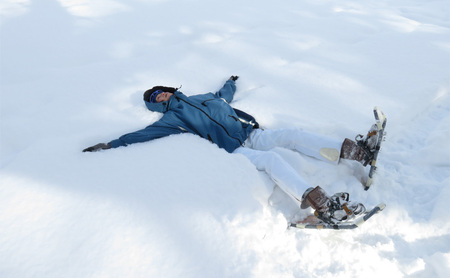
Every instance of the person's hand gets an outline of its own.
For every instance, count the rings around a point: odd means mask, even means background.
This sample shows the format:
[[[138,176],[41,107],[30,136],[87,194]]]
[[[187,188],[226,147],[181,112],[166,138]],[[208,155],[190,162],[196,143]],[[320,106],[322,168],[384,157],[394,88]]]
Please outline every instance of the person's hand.
[[[233,81],[235,81],[240,77],[238,76],[231,76],[229,79]]]
[[[108,142],[108,144],[102,143],[98,143],[100,144],[97,144],[93,146],[87,148],[82,151],[85,152],[95,152],[100,150],[109,149],[111,148],[111,146]]]

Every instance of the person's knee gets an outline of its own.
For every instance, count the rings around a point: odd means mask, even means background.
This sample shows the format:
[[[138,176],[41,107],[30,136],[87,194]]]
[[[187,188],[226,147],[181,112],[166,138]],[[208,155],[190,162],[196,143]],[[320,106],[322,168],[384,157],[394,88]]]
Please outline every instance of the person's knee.
[[[280,165],[285,163],[282,157],[277,153],[273,151],[266,151],[262,157],[266,165],[270,165],[272,167],[276,165]]]

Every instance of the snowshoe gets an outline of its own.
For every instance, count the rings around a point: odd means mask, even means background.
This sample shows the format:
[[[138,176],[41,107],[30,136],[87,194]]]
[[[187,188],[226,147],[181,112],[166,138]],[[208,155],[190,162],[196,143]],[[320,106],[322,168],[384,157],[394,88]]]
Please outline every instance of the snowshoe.
[[[362,148],[364,150],[365,154],[364,158],[362,162],[364,166],[366,166],[374,159],[374,155],[376,148],[377,143],[379,138],[378,137],[378,125],[374,123],[365,136],[358,134],[355,139],[355,140],[358,146]]]
[[[385,129],[387,121],[387,117],[384,114],[379,107],[374,107],[373,111],[376,122],[376,129],[376,134],[371,136],[366,136],[366,140],[362,139],[361,144],[366,144],[368,149],[370,150],[370,157],[368,163],[370,163],[370,168],[367,180],[364,186],[365,190],[369,189],[371,185],[373,180],[373,176],[376,170],[376,166],[378,155],[381,149],[381,145],[385,138],[386,133]],[[369,130],[368,135],[371,133]],[[375,139],[371,139],[372,136]]]
[[[349,194],[345,192],[337,193],[330,197],[326,193],[319,185],[315,188],[308,188],[302,196],[301,208],[303,209],[311,207],[315,210],[314,216],[325,223],[334,224],[351,219],[365,212],[366,210],[363,204],[359,203],[352,203],[349,199]]]
[[[339,230],[354,229],[359,227],[363,224],[374,215],[378,213],[383,210],[387,206],[383,203],[379,204],[370,210],[366,212],[362,212],[356,217],[352,219],[342,220],[344,221],[339,221],[335,223],[326,222],[320,219],[313,215],[308,216],[306,219],[293,223],[288,223],[288,228],[309,229],[330,229]]]

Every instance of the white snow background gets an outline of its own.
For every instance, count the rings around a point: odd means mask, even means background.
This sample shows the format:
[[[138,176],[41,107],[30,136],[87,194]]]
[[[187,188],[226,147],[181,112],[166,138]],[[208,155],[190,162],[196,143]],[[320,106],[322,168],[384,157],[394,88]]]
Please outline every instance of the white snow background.
[[[1,149],[0,172],[0,277],[450,277],[450,96],[450,0],[350,0],[218,1],[196,0],[84,0],[0,0]],[[240,75],[233,106],[254,115],[264,128],[296,127],[341,139],[366,132],[373,122],[372,108],[378,104],[388,116],[387,137],[380,155],[376,179],[370,190],[364,191],[359,180],[367,169],[348,161],[332,166],[284,149],[275,150],[314,186],[319,184],[329,193],[348,191],[353,200],[361,201],[369,208],[385,201],[387,208],[357,230],[343,231],[286,229],[288,220],[305,215],[265,174],[260,172],[243,156],[229,153],[194,135],[179,135],[98,153],[81,153],[82,149],[149,125],[161,116],[145,109],[141,93],[155,85],[182,86],[181,91],[188,95],[217,91],[230,75]]]

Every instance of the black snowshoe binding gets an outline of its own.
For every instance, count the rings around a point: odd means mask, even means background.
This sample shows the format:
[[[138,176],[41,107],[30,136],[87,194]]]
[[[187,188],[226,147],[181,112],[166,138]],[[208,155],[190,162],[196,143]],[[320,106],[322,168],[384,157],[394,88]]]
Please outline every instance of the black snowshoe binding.
[[[377,124],[373,124],[366,136],[364,136],[360,134],[355,137],[355,142],[356,140],[357,145],[363,149],[365,153],[365,155],[364,159],[362,163],[365,167],[366,166],[374,159],[374,153],[375,153],[378,140],[378,128]]]
[[[302,197],[301,208],[303,209],[311,207],[315,210],[314,215],[319,219],[328,224],[334,224],[349,220],[358,215],[362,214],[367,210],[362,203],[352,203],[349,199],[349,194],[345,192],[337,193],[330,197],[326,193],[319,185],[315,188],[310,188],[306,190]]]

